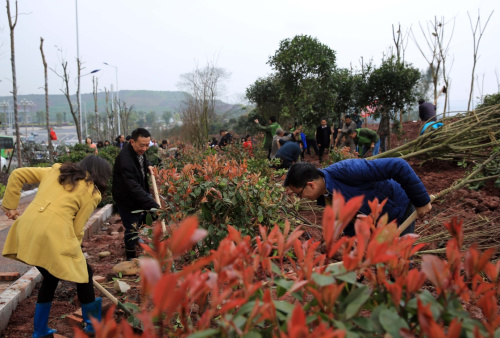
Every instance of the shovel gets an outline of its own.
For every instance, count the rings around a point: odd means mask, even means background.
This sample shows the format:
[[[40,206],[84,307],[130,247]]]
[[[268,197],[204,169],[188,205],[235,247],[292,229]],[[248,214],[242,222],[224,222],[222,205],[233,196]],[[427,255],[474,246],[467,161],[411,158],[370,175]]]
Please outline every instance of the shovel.
[[[160,207],[161,205],[159,196],[156,182],[154,174],[152,169],[150,169],[151,179],[152,184],[154,192],[155,198],[155,200]],[[163,220],[161,222],[163,234],[164,233],[166,232],[166,228],[165,221]]]

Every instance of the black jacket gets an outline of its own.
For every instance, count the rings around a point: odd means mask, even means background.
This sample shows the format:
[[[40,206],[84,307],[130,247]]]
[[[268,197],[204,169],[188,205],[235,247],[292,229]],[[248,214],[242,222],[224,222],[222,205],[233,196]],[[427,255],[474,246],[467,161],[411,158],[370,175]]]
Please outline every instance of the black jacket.
[[[113,198],[119,207],[128,211],[141,210],[147,210],[158,207],[158,205],[149,192],[149,187],[148,180],[142,175],[136,153],[130,143],[126,143],[120,152],[115,161],[113,176],[112,192]],[[144,161],[146,177],[148,176],[148,166],[151,165],[144,153]]]
[[[317,144],[327,148],[330,144],[330,137],[332,133],[331,129],[328,125],[325,129],[321,125],[317,127],[316,136],[316,138]]]

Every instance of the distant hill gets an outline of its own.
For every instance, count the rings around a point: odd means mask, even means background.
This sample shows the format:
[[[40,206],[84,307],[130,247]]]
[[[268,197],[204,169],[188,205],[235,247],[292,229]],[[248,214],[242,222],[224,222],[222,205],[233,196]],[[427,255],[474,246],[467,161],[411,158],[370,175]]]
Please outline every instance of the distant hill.
[[[187,93],[180,91],[158,91],[136,90],[121,90],[119,93],[121,102],[126,102],[129,108],[132,104],[136,112],[142,111],[147,112],[155,111],[159,117],[164,111],[169,111],[175,114],[181,111],[182,102]],[[69,112],[68,103],[64,95],[59,94],[55,95],[49,95],[49,111],[51,120],[56,120],[56,113],[62,113],[67,112],[69,118]],[[29,95],[18,95],[18,102],[24,99],[34,102],[35,105],[30,112],[45,111],[45,95],[41,94],[33,94]],[[227,104],[221,101],[217,101],[216,108],[218,114],[222,114],[227,112],[231,112],[230,117],[238,117],[244,113],[240,105]],[[81,94],[82,106],[83,111],[87,110],[87,112],[94,111],[94,101],[92,93]],[[105,93],[101,92],[98,95],[98,108],[100,112],[105,112]],[[0,96],[0,101],[6,100],[11,102],[10,112],[12,110],[12,96]],[[25,108],[21,105],[18,111],[22,114]],[[76,97],[74,94],[71,101],[76,101]],[[4,112],[3,108],[0,108],[0,112]],[[108,101],[111,102],[111,93]],[[29,108],[26,108],[29,112]]]

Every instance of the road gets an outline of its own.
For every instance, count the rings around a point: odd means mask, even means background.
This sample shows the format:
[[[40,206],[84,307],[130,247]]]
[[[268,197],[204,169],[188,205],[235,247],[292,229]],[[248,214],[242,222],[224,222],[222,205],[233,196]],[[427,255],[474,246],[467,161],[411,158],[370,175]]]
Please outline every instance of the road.
[[[62,127],[53,127],[58,139],[54,144],[68,144],[73,145],[78,142],[76,130],[75,126],[64,126]],[[47,137],[47,131],[45,126],[41,127],[28,127],[27,129],[28,137],[36,134],[35,138],[35,143],[40,144],[42,143],[42,141],[46,144],[48,140]],[[26,131],[24,127],[20,127],[21,136],[25,136]],[[7,131],[3,129],[0,132],[0,134],[7,135]]]
[[[17,261],[0,256],[0,272],[18,272],[22,275],[28,271],[32,267],[25,264]],[[0,247],[2,250],[9,230],[14,221],[7,218],[4,211],[0,209]],[[19,207],[18,205],[18,210],[22,213],[34,198],[36,193],[34,193],[24,197],[21,197]]]

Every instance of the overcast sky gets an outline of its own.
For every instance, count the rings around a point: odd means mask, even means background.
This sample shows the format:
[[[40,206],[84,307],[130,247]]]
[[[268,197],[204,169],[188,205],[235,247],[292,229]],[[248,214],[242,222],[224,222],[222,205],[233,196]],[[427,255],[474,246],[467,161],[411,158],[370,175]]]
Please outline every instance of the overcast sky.
[[[78,5],[79,45],[81,58],[85,67],[83,75],[98,68],[99,89],[116,85],[115,68],[103,65],[103,61],[118,67],[118,84],[120,90],[177,90],[181,74],[192,71],[197,63],[202,66],[209,61],[217,60],[217,65],[231,73],[223,99],[230,102],[241,102],[247,87],[260,77],[265,77],[273,71],[267,64],[268,58],[278,49],[280,41],[300,34],[311,35],[337,52],[338,67],[359,67],[360,58],[371,59],[378,65],[384,52],[392,45],[392,25],[400,23],[404,32],[412,28],[420,44],[425,47],[419,25],[443,16],[448,23],[444,31],[448,38],[452,31],[452,20],[456,22],[450,49],[449,61],[453,59],[451,96],[453,109],[457,109],[458,102],[467,100],[470,87],[473,53],[473,42],[468,12],[475,24],[479,9],[483,27],[491,11],[495,10],[481,40],[476,73],[480,79],[474,95],[497,93],[500,74],[500,0],[449,0],[441,1],[365,0],[361,1],[307,0],[298,1],[274,0],[237,1],[233,0],[179,1],[153,0],[79,0]],[[45,39],[44,48],[49,67],[61,71],[60,58],[68,60],[75,78],[77,50],[75,0],[19,0],[19,16],[15,32],[16,63],[19,94],[43,94],[44,75],[39,46],[41,37]],[[10,43],[5,0],[0,1],[0,96],[8,95],[12,88],[11,78]],[[422,70],[426,67],[426,62],[411,39],[406,50],[406,60]],[[51,94],[60,93],[61,80],[49,70],[49,90]],[[82,93],[92,93],[92,79],[90,75],[82,78]]]

